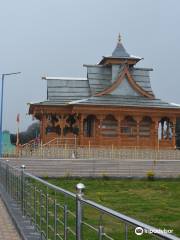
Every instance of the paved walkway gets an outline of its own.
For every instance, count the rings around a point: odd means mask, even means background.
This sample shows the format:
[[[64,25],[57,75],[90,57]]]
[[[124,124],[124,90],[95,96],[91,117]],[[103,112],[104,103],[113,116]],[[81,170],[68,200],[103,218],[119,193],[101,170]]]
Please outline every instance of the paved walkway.
[[[9,159],[9,164],[20,168],[22,164],[26,166],[26,171],[31,173],[36,176],[45,177],[63,177],[68,175],[73,177],[74,176],[84,176],[102,177],[104,173],[106,176],[119,177],[147,177],[147,172],[153,170],[156,177],[179,177],[180,171],[180,160],[157,160],[156,162],[153,160],[148,160],[126,159],[122,160],[114,159],[56,159],[35,159],[27,158],[25,159],[21,158],[15,159]]]
[[[11,219],[7,211],[5,206],[1,199],[0,200],[0,240],[21,240],[21,239],[15,228]]]

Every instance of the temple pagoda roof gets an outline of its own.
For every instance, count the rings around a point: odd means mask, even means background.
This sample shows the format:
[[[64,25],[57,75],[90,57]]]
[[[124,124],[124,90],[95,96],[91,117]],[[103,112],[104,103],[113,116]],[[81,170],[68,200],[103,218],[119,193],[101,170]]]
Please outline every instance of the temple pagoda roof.
[[[151,87],[150,76],[151,68],[136,68],[134,65],[143,58],[130,55],[123,46],[120,35],[119,34],[118,42],[111,56],[103,58],[99,64],[93,65],[84,65],[87,69],[87,78],[58,77],[43,77],[47,82],[47,100],[42,102],[30,104],[30,113],[32,106],[64,106],[89,105],[123,107],[155,108],[180,109],[179,105],[166,102],[156,97]]]
[[[176,109],[180,109],[180,105],[166,102],[161,100],[162,99],[149,99],[145,97],[127,96],[118,96],[106,95],[104,96],[95,96],[87,98],[79,99],[76,98],[72,99],[67,98],[61,99],[60,98],[55,100],[55,99],[50,101],[50,100],[45,101],[33,104],[31,105],[51,106],[56,106],[81,105],[106,106],[129,107],[150,108],[161,108]]]

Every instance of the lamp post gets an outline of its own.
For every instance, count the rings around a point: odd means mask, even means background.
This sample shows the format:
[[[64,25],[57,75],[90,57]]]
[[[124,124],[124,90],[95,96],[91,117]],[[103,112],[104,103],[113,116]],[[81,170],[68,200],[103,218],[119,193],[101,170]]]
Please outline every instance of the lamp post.
[[[2,74],[2,78],[1,93],[1,102],[0,117],[0,157],[2,157],[2,149],[3,141],[2,143],[3,132],[2,128],[3,124],[3,105],[4,89],[4,82],[5,76],[14,75],[20,74],[22,72],[16,72],[12,73],[8,73]]]

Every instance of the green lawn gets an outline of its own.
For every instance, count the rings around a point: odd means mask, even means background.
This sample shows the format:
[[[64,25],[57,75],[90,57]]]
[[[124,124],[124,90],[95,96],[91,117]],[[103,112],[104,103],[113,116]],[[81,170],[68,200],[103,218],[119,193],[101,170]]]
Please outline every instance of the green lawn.
[[[103,205],[118,211],[150,225],[160,228],[164,229],[173,229],[175,235],[180,236],[180,180],[160,180],[150,181],[146,180],[124,179],[117,179],[113,180],[107,179],[67,179],[62,178],[58,179],[48,179],[48,181],[56,185],[69,190],[75,192],[75,185],[79,182],[85,183],[86,188],[85,197]],[[87,214],[94,215],[93,211],[89,209]]]

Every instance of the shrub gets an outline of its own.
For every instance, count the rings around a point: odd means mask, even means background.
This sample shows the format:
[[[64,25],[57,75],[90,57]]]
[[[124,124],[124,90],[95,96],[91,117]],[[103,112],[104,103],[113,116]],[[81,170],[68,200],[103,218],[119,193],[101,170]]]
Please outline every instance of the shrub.
[[[49,178],[48,173],[44,173],[43,175],[43,179],[48,179]]]
[[[102,175],[102,179],[105,180],[109,180],[110,178],[105,171],[104,173],[103,171]]]
[[[148,171],[147,174],[147,179],[150,180],[154,180],[155,175],[153,171],[151,170],[152,171]]]

